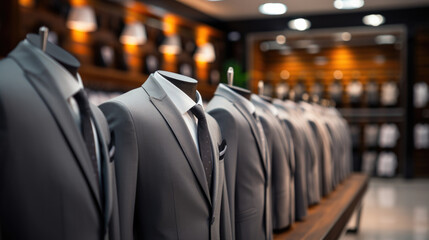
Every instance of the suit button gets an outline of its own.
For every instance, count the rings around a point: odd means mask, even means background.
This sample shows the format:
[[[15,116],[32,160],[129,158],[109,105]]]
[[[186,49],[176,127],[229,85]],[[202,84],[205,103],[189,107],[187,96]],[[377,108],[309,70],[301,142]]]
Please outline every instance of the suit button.
[[[210,224],[213,225],[215,221],[215,216],[213,216],[211,220]]]

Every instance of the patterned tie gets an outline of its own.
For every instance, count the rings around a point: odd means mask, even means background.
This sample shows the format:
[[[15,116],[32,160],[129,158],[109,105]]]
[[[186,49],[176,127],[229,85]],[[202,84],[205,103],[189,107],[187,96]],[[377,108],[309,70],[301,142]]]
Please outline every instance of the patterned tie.
[[[197,104],[192,108],[191,107],[191,112],[197,117],[198,121],[198,131],[197,129],[199,147],[200,153],[200,157],[203,164],[208,185],[211,190],[213,166],[212,161],[212,149],[210,136],[207,123],[206,117],[203,109],[201,105]]]
[[[87,149],[90,156],[91,163],[93,167],[94,173],[98,183],[99,181],[98,165],[96,155],[95,143],[91,121],[91,112],[89,103],[86,94],[83,89],[82,89],[73,96],[78,104],[80,112],[81,122],[81,129],[82,135],[86,144]]]

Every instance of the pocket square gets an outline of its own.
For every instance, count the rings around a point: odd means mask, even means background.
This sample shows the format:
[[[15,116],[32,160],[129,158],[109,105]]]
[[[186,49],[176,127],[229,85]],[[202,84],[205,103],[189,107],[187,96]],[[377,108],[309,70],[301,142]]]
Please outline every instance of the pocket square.
[[[219,146],[218,145],[219,153],[219,159],[223,159],[226,152],[227,146],[225,138]]]

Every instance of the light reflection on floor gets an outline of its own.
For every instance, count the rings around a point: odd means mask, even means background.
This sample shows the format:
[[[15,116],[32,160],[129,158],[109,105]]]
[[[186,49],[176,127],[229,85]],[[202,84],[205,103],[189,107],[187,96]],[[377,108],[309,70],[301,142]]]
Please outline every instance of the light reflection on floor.
[[[371,182],[364,200],[360,229],[359,233],[355,235],[351,234],[342,235],[341,240],[429,240],[429,179],[416,179],[412,180],[396,179],[379,179],[373,178]],[[349,222],[349,226],[354,226],[354,218]]]

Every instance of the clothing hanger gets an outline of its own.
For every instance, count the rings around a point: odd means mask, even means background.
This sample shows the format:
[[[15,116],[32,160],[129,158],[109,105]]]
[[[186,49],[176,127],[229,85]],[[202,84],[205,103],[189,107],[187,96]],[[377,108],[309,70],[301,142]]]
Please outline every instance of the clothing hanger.
[[[234,86],[233,87],[233,83],[234,71],[232,67],[229,67],[227,73],[227,78],[228,82],[227,87],[232,90],[236,93],[244,97],[249,100],[250,100],[251,96],[251,92],[249,90],[242,88]]]
[[[264,83],[261,79],[258,83],[258,94],[260,98],[267,102],[272,103],[272,98],[267,96],[265,96],[263,95],[264,89]]]
[[[40,48],[44,52],[53,59],[61,65],[68,71],[77,79],[78,68],[80,67],[80,62],[72,55],[60,47],[48,41],[48,36],[49,30],[46,26],[39,27],[39,34],[27,34],[26,39],[33,45]]]
[[[177,87],[187,95],[193,100],[196,102],[197,101],[196,96],[197,85],[198,81],[192,78],[182,75],[170,72],[164,71],[157,71],[158,73]]]

